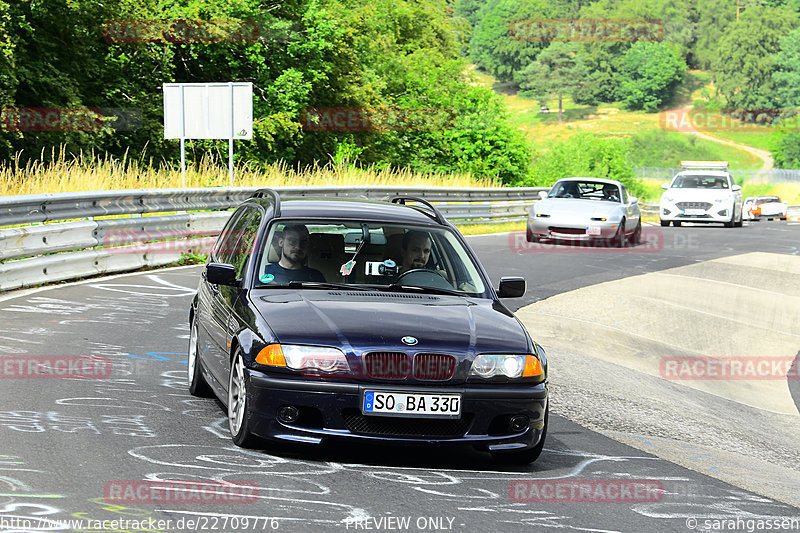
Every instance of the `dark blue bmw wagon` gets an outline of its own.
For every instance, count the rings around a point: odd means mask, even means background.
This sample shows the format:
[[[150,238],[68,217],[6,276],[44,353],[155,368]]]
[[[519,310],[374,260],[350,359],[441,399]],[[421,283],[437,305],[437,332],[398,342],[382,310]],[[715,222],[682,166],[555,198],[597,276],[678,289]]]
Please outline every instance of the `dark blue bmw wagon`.
[[[190,308],[189,391],[196,396],[216,395],[227,408],[231,437],[238,446],[250,447],[263,439],[317,444],[335,440],[426,444],[470,444],[503,462],[530,463],[540,455],[548,426],[547,356],[500,299],[524,295],[524,278],[502,278],[496,290],[463,236],[426,200],[400,196],[386,202],[338,199],[283,199],[267,188],[239,206],[225,226],[211,252]]]

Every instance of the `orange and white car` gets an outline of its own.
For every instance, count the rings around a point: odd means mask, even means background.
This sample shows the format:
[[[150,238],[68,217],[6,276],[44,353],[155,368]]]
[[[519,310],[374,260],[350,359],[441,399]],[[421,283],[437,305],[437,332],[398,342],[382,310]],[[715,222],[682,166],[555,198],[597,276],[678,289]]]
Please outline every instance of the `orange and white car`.
[[[751,220],[758,220],[764,218],[771,220],[777,218],[781,220],[787,220],[788,205],[782,201],[778,196],[762,196],[760,197],[749,197],[745,199],[743,209],[744,219]]]

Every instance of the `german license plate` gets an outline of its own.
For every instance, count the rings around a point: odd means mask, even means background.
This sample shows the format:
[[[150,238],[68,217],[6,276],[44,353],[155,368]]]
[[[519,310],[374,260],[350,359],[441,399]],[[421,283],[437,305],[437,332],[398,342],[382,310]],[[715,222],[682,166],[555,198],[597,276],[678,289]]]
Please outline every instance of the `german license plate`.
[[[592,236],[600,235],[601,233],[601,228],[598,226],[588,226],[586,229],[586,234]]]
[[[461,394],[447,394],[413,393],[386,391],[372,391],[368,390],[364,392],[362,404],[362,412],[366,415],[401,416],[430,417],[456,418],[460,417],[461,399]]]
[[[702,215],[706,214],[706,211],[702,209],[684,209],[684,215]]]

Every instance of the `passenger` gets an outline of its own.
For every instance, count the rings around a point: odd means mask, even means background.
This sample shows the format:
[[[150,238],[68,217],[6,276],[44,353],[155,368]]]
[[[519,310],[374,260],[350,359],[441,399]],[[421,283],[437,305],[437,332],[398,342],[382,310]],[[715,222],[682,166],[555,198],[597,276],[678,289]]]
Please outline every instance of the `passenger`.
[[[308,229],[303,225],[286,225],[278,239],[280,258],[278,262],[267,265],[260,281],[285,284],[291,281],[303,281],[322,282],[326,281],[321,272],[305,265],[308,253],[310,239]]]
[[[581,194],[580,190],[576,182],[569,181],[561,184],[555,196],[555,197],[560,198],[580,198]]]

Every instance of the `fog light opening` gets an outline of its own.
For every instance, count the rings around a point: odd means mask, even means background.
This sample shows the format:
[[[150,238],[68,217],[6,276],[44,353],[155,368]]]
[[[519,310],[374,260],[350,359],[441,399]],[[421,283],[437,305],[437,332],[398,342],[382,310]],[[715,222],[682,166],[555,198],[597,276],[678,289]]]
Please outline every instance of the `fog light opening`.
[[[289,424],[293,423],[297,421],[300,413],[298,408],[294,406],[283,406],[278,411],[278,417],[281,422]]]
[[[529,425],[529,417],[525,415],[517,415],[510,418],[509,427],[512,432],[521,432],[527,429]]]

